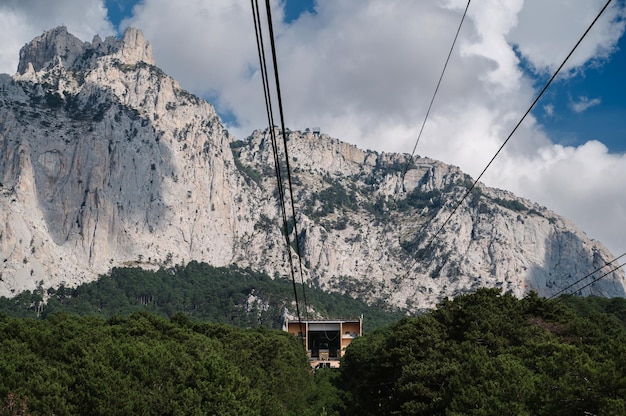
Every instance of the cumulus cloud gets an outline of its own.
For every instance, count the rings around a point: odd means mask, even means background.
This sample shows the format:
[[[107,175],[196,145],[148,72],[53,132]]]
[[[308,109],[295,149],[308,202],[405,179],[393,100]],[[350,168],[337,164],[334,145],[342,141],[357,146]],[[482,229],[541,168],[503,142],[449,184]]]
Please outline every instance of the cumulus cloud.
[[[537,73],[551,72],[559,65],[606,2],[605,0],[587,0],[583,1],[557,0],[546,1],[540,0],[525,0],[523,8],[518,15],[518,24],[507,37],[510,42],[518,46],[520,52],[528,61]],[[576,73],[586,66],[608,58],[615,50],[617,42],[624,32],[625,12],[620,2],[613,2],[605,12],[565,66],[566,73]]]
[[[571,100],[569,104],[572,110],[577,113],[581,113],[592,107],[601,104],[601,98],[596,98],[590,99],[585,96],[581,96],[576,100]]]
[[[281,85],[287,125],[291,128],[321,127],[323,132],[370,150],[411,152],[467,0],[316,0],[313,13],[306,13],[288,24],[282,22],[283,2],[272,2]],[[605,2],[601,0],[485,0],[472,3],[416,153],[454,164],[476,177],[491,159],[535,97],[537,79],[522,69],[520,62],[541,78],[555,69]],[[133,9],[133,15],[120,26],[138,26],[152,44],[157,64],[186,88],[214,103],[236,136],[242,138],[267,124],[249,0],[186,0],[184,7],[169,0],[143,0]],[[591,141],[577,148],[555,145],[539,123],[530,114],[483,177],[485,184],[507,189],[538,202],[574,220],[594,238],[600,239],[615,252],[624,252],[623,239],[616,231],[626,228],[626,194],[621,192],[626,174],[626,157],[608,152],[601,143]],[[65,23],[71,31],[88,41],[97,29],[107,34],[113,32],[102,11],[81,26],[87,4],[100,11],[101,2],[72,0],[53,2],[60,9],[47,17],[32,5],[52,2],[13,0],[12,7],[0,6],[0,28],[9,40],[2,43],[7,51],[14,48],[14,72],[18,47],[51,26]],[[600,64],[611,57],[624,30],[624,4],[615,1],[568,62],[566,76],[575,77],[590,65]],[[597,104],[596,99],[575,100],[582,108]],[[541,108],[547,113],[554,113],[554,107],[548,103]],[[0,49],[0,66],[7,55]],[[31,32],[19,32],[25,23]]]

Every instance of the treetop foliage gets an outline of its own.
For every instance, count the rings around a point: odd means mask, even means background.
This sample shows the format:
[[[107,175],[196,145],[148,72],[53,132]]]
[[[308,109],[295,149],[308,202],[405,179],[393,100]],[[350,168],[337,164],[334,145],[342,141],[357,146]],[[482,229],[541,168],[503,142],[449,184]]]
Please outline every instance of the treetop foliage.
[[[342,363],[339,386],[346,392],[345,414],[452,415],[571,415],[581,414],[608,415],[626,414],[626,326],[623,320],[603,312],[598,304],[607,304],[623,313],[626,303],[623,299],[612,301],[580,299],[573,301],[547,301],[532,293],[521,300],[495,289],[481,289],[474,293],[443,302],[437,309],[418,317],[402,319],[384,330],[370,333],[352,343]],[[591,312],[581,316],[571,305],[591,304]]]
[[[182,313],[169,320],[146,312],[139,312],[125,317],[116,315],[106,320],[100,317],[80,317],[63,313],[54,314],[43,320],[10,318],[4,314],[0,316],[0,400],[5,398],[5,415],[10,410],[25,408],[34,414],[54,414],[127,415],[131,414],[178,415],[266,415],[319,414],[310,400],[315,393],[315,386],[303,348],[297,338],[287,333],[262,329],[244,330],[224,325],[192,322]],[[12,400],[12,409],[6,408]]]
[[[406,317],[367,332],[349,345],[339,370],[322,369],[312,373],[302,344],[294,335],[266,328],[240,329],[228,323],[202,323],[189,311],[176,312],[168,319],[146,308],[129,314],[79,316],[65,312],[46,313],[44,319],[14,318],[0,313],[0,415],[35,414],[121,414],[318,415],[626,415],[626,299],[577,298],[565,297],[549,301],[531,293],[521,300],[495,289],[480,289],[473,293],[442,302],[437,308],[416,317]],[[103,284],[113,295],[118,289],[110,280]],[[103,308],[116,304],[105,298],[98,298]],[[199,274],[191,273],[190,280],[201,287]],[[224,281],[230,273],[222,268]],[[76,300],[83,295],[65,295]]]

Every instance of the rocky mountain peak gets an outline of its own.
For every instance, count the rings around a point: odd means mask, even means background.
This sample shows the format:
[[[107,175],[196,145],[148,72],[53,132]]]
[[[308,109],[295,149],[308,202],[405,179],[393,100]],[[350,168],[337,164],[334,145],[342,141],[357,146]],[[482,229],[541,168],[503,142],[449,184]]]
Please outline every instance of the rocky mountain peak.
[[[66,26],[61,26],[45,32],[40,36],[34,39],[20,50],[20,58],[18,66],[18,72],[23,75],[27,70],[30,63],[35,71],[39,71],[55,60],[56,57],[60,58],[64,66],[69,67],[73,65],[77,58],[81,56],[86,48],[85,43],[73,35],[68,32]]]
[[[135,64],[139,62],[144,62],[151,65],[155,65],[151,45],[145,38],[142,32],[138,29],[130,27],[126,29],[126,30],[120,42],[119,40],[119,50],[118,55],[123,63],[131,65]]]
[[[151,48],[139,30],[130,27],[120,39],[94,37],[93,42],[82,42],[59,26],[26,44],[20,54],[20,74],[0,76],[0,297],[24,290],[73,285],[92,280],[118,266],[156,268],[202,260],[215,266],[235,264],[279,276],[289,273],[274,172],[269,128],[237,141],[230,135],[209,103],[183,90],[178,83],[154,65]],[[478,185],[458,209],[453,206],[467,192],[472,180],[458,168],[427,158],[365,151],[324,134],[309,131],[286,131],[288,139],[304,278],[317,287],[412,310],[433,306],[442,299],[482,287],[496,287],[519,296],[535,289],[541,296],[551,296],[614,258],[606,249],[559,215],[507,192]],[[626,296],[626,282],[621,269],[580,291],[583,295]]]
[[[22,48],[19,55],[18,74],[25,74],[31,66],[36,73],[50,66],[62,65],[67,70],[81,68],[92,67],[95,60],[100,57],[109,55],[118,60],[123,64],[133,65],[139,62],[144,62],[150,65],[154,65],[154,60],[150,43],[146,40],[141,31],[135,28],[127,28],[121,40],[113,37],[107,37],[103,42],[97,34],[91,43],[82,41],[68,32],[64,25],[45,32],[40,36],[34,39]]]

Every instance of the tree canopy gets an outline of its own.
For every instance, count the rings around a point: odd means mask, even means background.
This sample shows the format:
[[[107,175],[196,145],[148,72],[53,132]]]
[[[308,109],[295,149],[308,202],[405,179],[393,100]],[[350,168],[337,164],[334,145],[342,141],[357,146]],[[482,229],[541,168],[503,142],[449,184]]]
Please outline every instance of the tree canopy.
[[[408,317],[367,332],[349,345],[339,370],[325,369],[312,373],[302,343],[291,334],[266,328],[242,329],[229,324],[201,322],[183,311],[166,318],[147,310],[125,314],[79,316],[65,312],[47,313],[43,318],[16,318],[0,313],[0,415],[51,414],[120,414],[321,415],[626,415],[626,299],[573,298],[541,299],[533,292],[521,300],[495,289],[482,289],[441,303],[437,308],[416,317]]]
[[[183,314],[175,315],[170,321],[144,311],[126,317],[114,316],[107,320],[99,317],[80,317],[63,313],[54,314],[43,320],[11,318],[0,314],[0,400],[5,397],[5,413],[10,400],[22,405],[35,414],[54,414],[127,415],[131,414],[162,415],[267,415],[318,414],[310,398],[315,394],[315,386],[303,348],[297,338],[284,332],[264,329],[244,330],[224,325],[192,322]]]
[[[83,315],[96,315],[107,318],[115,314],[126,315],[140,311],[146,311],[170,318],[180,311],[193,319],[227,324],[244,328],[280,328],[285,308],[295,311],[292,281],[278,276],[271,278],[267,274],[236,267],[214,267],[204,263],[192,261],[186,265],[152,271],[139,268],[116,268],[96,281],[69,288],[64,286],[25,292],[13,298],[0,298],[0,310],[14,317],[45,317],[56,312],[65,312]],[[369,304],[345,294],[325,292],[308,284],[305,288],[308,305],[317,316],[333,318],[355,318],[364,314],[364,325],[367,330],[394,322],[404,316],[404,311]],[[299,295],[302,301],[302,288],[298,285]],[[44,296],[48,300],[43,303]]]
[[[383,330],[374,331],[353,342],[346,354],[337,386],[346,393],[345,414],[452,415],[609,415],[626,414],[626,332],[624,321],[612,314],[603,313],[594,305],[606,303],[623,313],[626,302],[622,299],[607,302],[590,299],[576,299],[575,304],[592,304],[591,312],[582,314],[571,308],[572,301],[548,301],[531,294],[521,300],[494,289],[480,289],[474,294],[460,296],[451,301],[445,301],[435,310],[421,316],[403,319]]]

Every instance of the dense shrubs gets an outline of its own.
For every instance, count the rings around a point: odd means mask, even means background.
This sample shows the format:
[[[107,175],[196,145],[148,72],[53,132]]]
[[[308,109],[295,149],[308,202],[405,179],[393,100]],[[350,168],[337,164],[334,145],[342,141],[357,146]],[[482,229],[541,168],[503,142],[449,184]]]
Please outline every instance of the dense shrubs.
[[[110,275],[102,276],[99,280],[73,288],[64,287],[44,289],[40,288],[33,292],[25,292],[11,299],[0,298],[0,310],[14,317],[45,317],[56,312],[67,312],[82,315],[97,315],[107,318],[115,314],[127,315],[139,311],[146,311],[170,318],[180,311],[193,319],[222,323],[244,328],[280,328],[285,307],[296,309],[292,305],[294,294],[291,280],[278,277],[272,279],[266,274],[235,267],[213,267],[207,264],[193,261],[186,265],[153,271],[136,268],[114,268]],[[384,308],[371,306],[346,294],[328,293],[311,286],[305,285],[303,294],[302,285],[297,285],[300,301],[306,296],[310,308],[321,315],[336,318],[352,318],[365,314],[365,328],[368,329],[388,324],[403,317],[403,311],[390,311]],[[47,296],[47,303],[43,306],[40,301]]]

